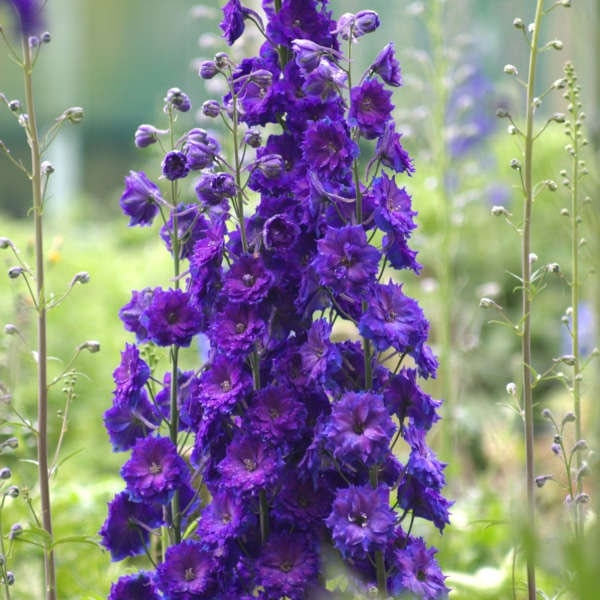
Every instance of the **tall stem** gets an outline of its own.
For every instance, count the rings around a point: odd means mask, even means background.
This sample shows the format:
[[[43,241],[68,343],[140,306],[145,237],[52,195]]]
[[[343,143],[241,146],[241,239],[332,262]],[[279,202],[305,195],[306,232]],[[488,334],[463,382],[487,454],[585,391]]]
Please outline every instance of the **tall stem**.
[[[32,74],[32,55],[27,37],[23,35],[24,80],[27,116],[28,116],[27,131],[31,157],[31,182],[32,188],[35,247],[37,324],[37,401],[38,441],[37,448],[38,470],[41,504],[42,526],[52,541],[52,520],[48,460],[48,392],[47,369],[47,329],[46,318],[47,314],[44,281],[43,205],[42,177],[41,168],[41,154],[34,102]],[[56,600],[56,578],[53,549],[49,548],[44,552],[45,592],[46,600]]]
[[[526,468],[527,518],[529,539],[526,544],[527,578],[528,600],[536,600],[535,561],[535,484],[534,461],[534,424],[531,337],[531,310],[532,300],[531,291],[531,229],[533,202],[533,162],[535,95],[535,82],[539,32],[543,10],[543,0],[537,0],[536,9],[530,48],[526,100],[526,125],[523,180],[524,190],[523,224],[521,252],[522,300],[522,335],[521,344],[523,401],[524,407],[524,430],[526,449]]]

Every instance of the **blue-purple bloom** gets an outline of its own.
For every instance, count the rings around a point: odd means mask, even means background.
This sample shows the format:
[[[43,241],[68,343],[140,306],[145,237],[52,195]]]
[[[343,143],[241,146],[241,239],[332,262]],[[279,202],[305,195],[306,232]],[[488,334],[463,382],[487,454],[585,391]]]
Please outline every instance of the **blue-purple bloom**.
[[[159,204],[165,204],[160,192],[158,186],[149,179],[144,172],[140,172],[130,171],[130,174],[125,179],[126,188],[120,199],[120,205],[125,215],[130,217],[129,226],[147,226],[151,225],[159,209]]]
[[[162,173],[168,180],[172,181],[177,179],[186,177],[190,170],[190,168],[186,154],[180,151],[170,151],[165,156],[162,163]]]
[[[396,518],[394,511],[389,506],[389,491],[384,485],[374,488],[369,485],[364,486],[351,486],[339,490],[333,503],[333,510],[326,520],[336,546],[344,556],[350,556],[363,557],[374,551],[383,549],[389,542],[393,535]]]
[[[169,438],[161,437],[146,437],[138,440],[133,448],[131,457],[122,467],[121,474],[127,485],[127,489],[133,500],[140,503],[165,504],[170,501],[174,493],[188,482],[190,477],[189,470],[185,462],[179,455],[176,447]]]
[[[155,585],[153,575],[145,571],[140,571],[130,575],[122,575],[116,582],[111,585],[111,589],[107,600],[162,600]]]
[[[19,27],[21,34],[26,36],[37,35],[41,33],[42,25],[42,9],[44,4],[39,0],[8,0],[9,5],[12,5],[19,18]]]

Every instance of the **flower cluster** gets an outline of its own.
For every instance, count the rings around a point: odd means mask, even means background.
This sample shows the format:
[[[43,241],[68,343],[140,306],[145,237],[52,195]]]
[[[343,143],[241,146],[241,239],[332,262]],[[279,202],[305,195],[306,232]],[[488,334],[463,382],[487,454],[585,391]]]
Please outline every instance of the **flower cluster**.
[[[451,503],[443,497],[444,467],[425,443],[426,433],[438,419],[439,403],[419,388],[417,378],[435,377],[437,363],[427,343],[429,325],[418,305],[393,278],[393,269],[421,270],[408,241],[415,224],[410,195],[398,181],[414,169],[393,122],[392,88],[402,83],[392,44],[385,46],[357,81],[344,51],[380,25],[376,12],[367,10],[333,19],[325,0],[263,0],[263,17],[237,0],[228,1],[221,27],[230,45],[239,38],[250,20],[266,35],[258,56],[235,63],[223,52],[200,65],[201,78],[222,77],[229,89],[223,98],[203,103],[204,116],[221,119],[231,136],[232,158],[226,157],[214,135],[194,127],[165,152],[161,175],[169,182],[170,198],[143,172],[130,172],[120,204],[131,225],[149,225],[161,215],[160,237],[174,259],[173,287],[137,290],[119,314],[137,343],[127,345],[115,373],[114,403],[104,418],[114,450],[132,452],[121,470],[126,486],[112,501],[100,535],[115,561],[144,552],[156,558],[155,570],[122,577],[111,589],[110,598],[218,599],[351,598],[371,590],[431,599],[446,598],[447,589],[431,548],[411,533],[413,520],[419,516],[443,531]],[[174,88],[164,98],[169,130],[142,125],[135,134],[141,148],[171,138],[176,115],[191,108],[188,96]],[[206,363],[195,372],[178,369],[179,350],[201,337],[209,348]],[[333,592],[327,585],[327,561],[336,553],[347,569],[346,582]],[[148,362],[156,346],[168,347],[172,367],[160,381]],[[184,200],[184,185],[193,176],[195,197]],[[164,530],[159,550],[151,532]]]

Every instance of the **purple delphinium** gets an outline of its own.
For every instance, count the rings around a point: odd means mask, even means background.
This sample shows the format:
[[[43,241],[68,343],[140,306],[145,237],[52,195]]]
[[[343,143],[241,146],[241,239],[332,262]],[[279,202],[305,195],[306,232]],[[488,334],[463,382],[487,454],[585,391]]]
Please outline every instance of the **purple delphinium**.
[[[147,332],[148,339],[160,346],[168,346],[174,344],[181,346],[189,346],[193,337],[201,330],[201,315],[191,302],[188,294],[180,289],[174,289],[164,290],[157,287],[153,292],[151,301],[140,317],[140,322]]]
[[[102,539],[102,545],[110,551],[112,560],[116,561],[143,553],[149,547],[150,539],[150,530],[163,524],[161,508],[144,503],[132,501],[127,491],[122,491],[115,496],[108,506],[108,516],[99,533]]]
[[[212,556],[203,548],[202,544],[192,540],[187,540],[167,548],[164,561],[157,566],[157,586],[163,594],[166,600],[196,600],[209,597],[214,584],[215,566]]]
[[[423,600],[442,600],[447,598],[449,591],[445,584],[445,579],[435,558],[436,548],[427,548],[422,538],[414,538],[408,537],[403,548],[394,549],[394,557],[393,561],[396,573],[390,580],[389,591],[394,594],[413,594]]]
[[[153,574],[141,570],[140,572],[129,575],[123,575],[112,586],[107,600],[162,600],[153,580]]]
[[[125,215],[130,217],[129,225],[132,226],[138,225],[143,226],[147,226],[151,225],[159,210],[159,204],[164,204],[165,202],[162,197],[158,186],[149,179],[144,172],[140,172],[130,171],[130,174],[125,179],[126,188],[120,199],[120,205]]]
[[[115,449],[132,449],[123,471],[129,502],[160,508],[169,536],[163,559],[153,577],[164,599],[218,598],[222,600],[331,598],[338,592],[327,590],[328,557],[336,556],[347,570],[349,594],[380,586],[379,593],[445,594],[445,585],[431,558],[435,552],[408,537],[414,518],[425,518],[442,530],[448,521],[451,503],[442,496],[445,466],[426,445],[425,436],[437,419],[439,403],[419,389],[417,377],[434,377],[437,363],[427,343],[429,325],[417,302],[405,295],[400,281],[380,282],[393,269],[421,270],[409,240],[416,226],[410,193],[400,182],[415,169],[392,119],[392,88],[401,86],[400,68],[391,43],[384,47],[360,78],[350,72],[355,66],[340,50],[379,27],[378,13],[368,9],[333,20],[327,1],[317,0],[264,0],[265,23],[239,0],[225,2],[221,30],[230,45],[254,22],[266,37],[257,56],[238,61],[223,51],[201,64],[202,79],[220,78],[226,89],[221,99],[204,102],[203,116],[222,118],[232,138],[222,149],[213,136],[199,127],[175,135],[173,112],[191,105],[186,95],[178,107],[172,93],[165,99],[170,128],[160,140],[174,140],[161,171],[171,181],[195,174],[189,186],[170,185],[171,197],[159,205],[164,224],[159,233],[173,260],[172,289],[155,288],[135,292],[119,315],[149,358],[167,347],[171,369],[165,374],[149,373],[135,346],[127,346],[116,371],[114,405],[104,416]],[[194,370],[180,371],[180,350],[197,340],[204,363]],[[154,129],[140,131],[142,144],[153,141]]]
[[[131,458],[122,466],[121,473],[127,485],[127,489],[134,501],[145,503],[165,504],[169,502],[175,492],[190,480],[189,470],[184,460],[180,457],[174,444],[168,437],[146,437],[138,440],[132,450]]]
[[[363,557],[376,550],[381,550],[389,543],[392,538],[396,521],[396,516],[389,504],[389,491],[384,485],[374,488],[369,485],[364,486],[351,486],[339,490],[333,503],[332,511],[326,520],[326,525],[330,528],[335,545],[344,556],[350,556]]]

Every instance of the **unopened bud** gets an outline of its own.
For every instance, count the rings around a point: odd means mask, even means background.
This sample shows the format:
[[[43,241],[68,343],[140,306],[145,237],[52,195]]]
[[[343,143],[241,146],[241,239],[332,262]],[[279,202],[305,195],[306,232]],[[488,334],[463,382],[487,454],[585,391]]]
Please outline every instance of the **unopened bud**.
[[[538,256],[537,254],[532,252],[532,253],[529,254],[529,263],[532,264],[538,261]]]
[[[555,50],[562,50],[564,45],[562,41],[560,40],[552,40],[546,44],[548,48],[549,47]]]
[[[11,478],[12,474],[11,469],[7,467],[4,467],[0,469],[0,479],[2,480],[6,480]]]
[[[505,65],[503,70],[505,74],[512,75],[514,76],[518,75],[518,70],[515,66],[511,64],[506,64],[508,65]]]
[[[9,278],[14,279],[18,278],[24,271],[23,267],[17,266],[13,266],[15,267],[11,267],[8,271],[8,274]]]
[[[218,69],[223,69],[231,65],[230,59],[229,59],[228,55],[224,52],[220,52],[215,55],[215,59],[214,60],[215,64]]]
[[[65,110],[62,117],[67,120],[72,124],[76,124],[80,123],[83,119],[84,115],[84,111],[82,107],[76,107],[71,107]]]
[[[208,100],[203,103],[201,110],[202,114],[207,117],[214,118],[218,117],[221,113],[221,105],[215,100]]]
[[[0,237],[0,249],[7,249],[5,248],[13,247],[13,245],[10,239],[5,237]]]
[[[88,272],[83,271],[76,274],[75,274],[71,282],[71,286],[76,284],[78,283],[83,284],[87,284],[90,280],[90,276]]]
[[[17,498],[19,495],[19,488],[16,486],[9,486],[4,493],[5,496],[8,496],[13,498]]]
[[[549,263],[546,267],[548,272],[556,274],[560,273],[560,265],[557,263]]]
[[[50,175],[55,172],[55,169],[52,163],[48,161],[43,161],[41,164],[41,172],[46,176]]]
[[[569,412],[567,413],[566,413],[562,420],[562,425],[563,425],[567,423],[571,423],[576,421],[576,417],[574,413],[570,412]]]
[[[493,300],[492,299],[487,297],[484,297],[480,299],[480,303],[479,304],[481,308],[487,308],[498,307],[497,303]]]
[[[96,353],[100,350],[101,346],[99,341],[91,340],[88,341],[84,342],[78,346],[79,351],[80,350],[86,350],[91,353]]]
[[[504,206],[502,206],[496,205],[491,208],[491,214],[494,216],[510,216],[511,212],[510,214]]]
[[[11,526],[9,534],[9,539],[13,539],[17,537],[23,532],[23,528],[21,524],[17,523],[16,523]]]
[[[40,38],[42,43],[43,43],[47,44],[51,42],[51,36],[50,32],[47,31],[42,33]]]
[[[525,26],[523,20],[520,18],[515,18],[513,21],[513,25],[516,29],[523,30],[525,29]]]
[[[553,479],[553,475],[543,475],[535,477],[535,481],[536,485],[540,488],[544,486],[546,482]]]
[[[8,102],[8,108],[13,112],[19,112],[21,109],[21,103],[20,101],[15,99]]]
[[[512,382],[509,382],[506,386],[506,392],[510,395],[514,397],[516,397],[517,393],[517,387],[516,383]]]
[[[20,333],[19,329],[13,324],[9,323],[4,326],[4,333],[7,335],[17,335]]]
[[[549,191],[553,192],[557,190],[558,188],[558,186],[555,181],[551,180],[546,180],[545,183],[546,186]]]
[[[200,64],[199,71],[199,76],[204,79],[210,79],[214,77],[219,71],[215,62],[216,61],[204,61]]]
[[[512,158],[509,164],[511,168],[515,170],[520,170],[521,168],[521,164],[519,160],[515,158]]]
[[[576,442],[573,447],[571,451],[573,453],[588,449],[588,445],[586,441],[587,440],[581,439]]]

